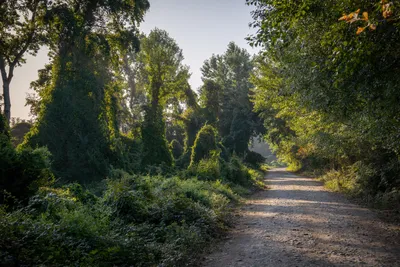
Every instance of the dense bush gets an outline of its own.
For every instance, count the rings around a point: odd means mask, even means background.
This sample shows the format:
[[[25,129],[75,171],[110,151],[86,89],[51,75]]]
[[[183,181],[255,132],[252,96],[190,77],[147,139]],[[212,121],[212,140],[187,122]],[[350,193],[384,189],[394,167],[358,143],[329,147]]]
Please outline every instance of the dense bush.
[[[177,177],[167,179],[162,177],[131,176],[123,171],[115,170],[108,181],[108,185],[103,197],[96,197],[75,183],[58,189],[50,188],[42,188],[38,194],[32,198],[26,208],[6,214],[3,210],[0,217],[0,262],[13,265],[90,266],[150,266],[160,264],[167,266],[183,266],[189,264],[203,248],[205,243],[218,235],[224,227],[227,218],[229,202],[238,200],[238,196],[230,189],[219,182],[206,182],[195,179],[183,180]]]
[[[216,132],[214,128],[210,125],[206,125],[201,128],[196,137],[194,144],[192,148],[191,159],[191,165],[198,163],[201,160],[207,158],[211,156],[211,152],[216,150],[217,148],[216,136]]]
[[[30,123],[25,122],[21,122],[16,124],[11,128],[10,132],[12,137],[13,146],[14,145],[16,147],[23,142],[25,136],[30,130],[32,126]]]
[[[140,139],[136,139],[131,135],[125,135],[121,134],[118,138],[114,139],[113,158],[112,164],[114,168],[123,169],[130,173],[139,172],[142,168],[142,158],[143,144]]]
[[[146,108],[145,120],[142,126],[142,138],[143,144],[142,167],[146,167],[151,165],[155,165],[164,164],[168,166],[172,166],[173,162],[173,157],[169,149],[167,141],[166,136],[165,124],[163,116],[163,111],[161,107],[157,107],[153,109],[151,106]]]
[[[2,120],[3,117],[0,115],[0,138],[0,204],[15,205],[17,200],[24,202],[37,191],[40,186],[48,185],[53,182],[54,177],[50,169],[50,154],[46,148],[39,148],[35,149],[27,148],[15,150],[11,142],[7,127]]]
[[[219,155],[219,151],[210,151],[210,153],[209,157],[201,159],[198,163],[194,164],[191,164],[187,172],[201,180],[208,180],[215,181],[220,179],[220,180],[224,178],[221,172],[221,169],[223,165],[223,161],[220,157]]]
[[[340,192],[345,192],[351,196],[361,198],[367,203],[378,208],[391,209],[400,209],[400,184],[393,183],[396,181],[393,177],[393,172],[397,172],[396,166],[390,165],[390,162],[387,163],[386,168],[382,168],[382,166],[375,166],[372,164],[366,164],[363,162],[359,161],[352,165],[344,167],[338,170],[331,170],[322,175],[321,180],[325,182],[326,186],[333,191]]]
[[[88,39],[81,42],[75,42],[76,50],[64,58],[54,59],[52,72],[53,76],[51,82],[41,93],[43,107],[40,111],[37,121],[25,138],[23,146],[46,146],[52,154],[53,160],[52,169],[56,176],[67,182],[73,182],[77,181],[84,183],[100,180],[107,175],[109,169],[111,154],[110,140],[111,118],[107,118],[105,103],[105,95],[109,94],[108,90],[113,90],[106,85],[110,82],[103,57],[96,54],[93,47],[83,43],[91,41]]]
[[[184,151],[182,146],[180,142],[175,139],[173,140],[172,140],[169,146],[172,154],[175,160],[179,159],[182,155]]]
[[[247,151],[245,154],[244,158],[244,162],[245,162],[254,166],[258,166],[261,164],[265,163],[265,161],[266,159],[260,154],[256,152],[252,151]]]

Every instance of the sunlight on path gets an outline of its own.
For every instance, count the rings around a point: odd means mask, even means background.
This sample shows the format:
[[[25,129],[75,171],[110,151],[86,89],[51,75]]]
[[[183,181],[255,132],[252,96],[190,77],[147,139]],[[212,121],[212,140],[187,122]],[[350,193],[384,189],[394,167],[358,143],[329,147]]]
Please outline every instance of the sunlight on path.
[[[372,211],[351,203],[339,194],[329,192],[318,182],[310,178],[303,178],[287,172],[283,169],[275,169],[270,171],[265,180],[270,189],[256,194],[241,211],[241,216],[236,227],[228,237],[228,241],[220,245],[215,253],[207,257],[204,266],[348,266],[400,266],[400,242],[399,228],[394,232],[394,227],[379,220]]]

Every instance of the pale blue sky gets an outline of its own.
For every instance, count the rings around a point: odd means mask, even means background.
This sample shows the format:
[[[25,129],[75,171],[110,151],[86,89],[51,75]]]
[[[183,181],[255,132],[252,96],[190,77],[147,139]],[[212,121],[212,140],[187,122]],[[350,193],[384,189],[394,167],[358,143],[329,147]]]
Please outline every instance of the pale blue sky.
[[[140,30],[147,33],[156,27],[166,30],[177,42],[182,49],[185,57],[184,64],[189,65],[192,75],[190,83],[195,90],[201,85],[201,74],[200,69],[204,61],[209,58],[212,54],[223,54],[229,42],[234,41],[240,46],[247,49],[251,53],[256,53],[256,50],[251,49],[244,38],[249,34],[255,32],[247,26],[252,19],[250,14],[251,8],[245,5],[245,0],[150,0],[151,7],[145,17],[145,21],[141,25]],[[24,107],[26,94],[33,92],[29,88],[29,83],[37,78],[37,70],[43,67],[47,60],[47,52],[43,48],[36,57],[28,57],[27,63],[21,67],[16,69],[11,89],[12,117],[29,118],[29,107]]]

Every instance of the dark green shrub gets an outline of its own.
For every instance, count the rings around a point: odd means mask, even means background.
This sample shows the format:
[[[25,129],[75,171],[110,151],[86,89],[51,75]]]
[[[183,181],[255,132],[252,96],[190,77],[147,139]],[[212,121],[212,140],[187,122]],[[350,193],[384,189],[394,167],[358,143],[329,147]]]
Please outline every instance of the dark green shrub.
[[[0,116],[0,136],[2,135],[6,137],[6,138],[10,138],[9,127],[6,119],[1,113]]]
[[[204,158],[200,160],[197,164],[194,164],[190,166],[188,171],[192,176],[196,176],[199,180],[214,181],[223,179],[222,175],[221,174],[221,163],[222,159],[219,156],[219,151],[210,151],[210,154],[208,158]]]
[[[182,155],[184,151],[183,150],[183,146],[175,139],[173,140],[172,140],[169,146],[173,156],[175,160],[179,159]]]
[[[191,161],[190,165],[196,164],[196,163],[200,162],[200,160],[207,158],[211,156],[211,151],[213,151],[217,150],[216,133],[215,128],[209,125],[205,125],[207,126],[202,127],[200,131],[198,133],[196,137],[196,139],[192,148]]]
[[[13,126],[11,130],[10,131],[12,137],[12,141],[15,148],[16,147],[23,142],[25,136],[30,130],[32,126],[30,123],[25,122],[21,122]]]
[[[17,151],[18,158],[19,164],[19,170],[15,174],[12,184],[7,191],[11,192],[14,195],[21,199],[26,199],[30,196],[34,194],[41,186],[46,186],[52,184],[54,181],[54,176],[50,168],[51,163],[50,160],[51,155],[47,148],[41,148],[33,149],[27,148],[25,149],[21,149]]]
[[[142,158],[143,144],[140,139],[136,139],[130,135],[123,135],[121,134],[117,140],[114,141],[116,145],[114,151],[115,159],[112,164],[114,168],[123,169],[130,173],[138,173],[142,168]]]
[[[93,194],[87,190],[84,189],[81,184],[75,183],[73,184],[69,184],[62,187],[67,190],[68,190],[72,197],[76,198],[79,202],[81,202],[85,204],[92,204],[96,202],[96,198],[94,194]]]
[[[184,146],[185,152],[191,151],[192,147],[194,144],[196,137],[197,134],[201,128],[204,123],[204,119],[202,115],[201,110],[198,108],[190,108],[186,109],[182,116],[183,121],[184,123],[185,133],[185,137]]]
[[[251,183],[251,177],[248,170],[237,156],[232,156],[230,161],[226,164],[222,165],[225,169],[224,171],[225,177],[225,179],[235,184],[243,185],[248,187]]]
[[[248,151],[245,153],[244,162],[250,164],[255,167],[259,166],[260,164],[265,163],[265,161],[266,159],[260,154],[256,152],[252,151]]]
[[[142,126],[143,155],[142,162],[142,167],[145,169],[146,166],[153,165],[157,165],[164,164],[168,166],[172,166],[173,162],[173,157],[167,143],[166,135],[165,124],[163,117],[163,111],[161,107],[157,107],[155,111],[152,107],[147,107],[145,111],[145,117]]]
[[[224,161],[229,161],[231,156],[231,155],[226,147],[225,147],[220,141],[217,145],[220,151],[221,151],[220,156]]]
[[[52,169],[56,176],[64,181],[71,182],[77,181],[82,184],[103,179],[108,174],[110,162],[112,134],[115,130],[113,125],[114,119],[111,115],[113,107],[107,98],[115,89],[110,84],[110,76],[104,64],[104,55],[100,56],[98,52],[93,51],[94,47],[84,43],[90,41],[90,37],[84,41],[75,43],[74,50],[62,57],[56,57],[52,62],[52,78],[48,86],[41,91],[41,106],[46,108],[41,108],[36,122],[27,135],[22,145],[34,147],[46,146],[53,156]]]
[[[7,127],[3,125],[0,134],[0,203],[3,204],[14,205],[16,200],[24,202],[37,191],[39,187],[47,185],[53,182],[54,177],[50,169],[50,154],[46,148],[40,148],[34,149],[28,148],[15,150],[12,145],[8,134]]]
[[[181,157],[177,159],[175,163],[177,168],[180,169],[187,169],[190,164],[191,156],[191,150],[189,150],[185,152]]]

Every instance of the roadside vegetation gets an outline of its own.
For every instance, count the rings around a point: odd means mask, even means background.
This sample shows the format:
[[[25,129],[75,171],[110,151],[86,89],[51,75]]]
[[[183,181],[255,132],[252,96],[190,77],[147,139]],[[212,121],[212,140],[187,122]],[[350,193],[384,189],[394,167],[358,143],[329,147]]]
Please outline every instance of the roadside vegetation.
[[[218,237],[232,224],[229,215],[232,207],[262,183],[264,173],[259,169],[265,160],[262,156],[249,150],[250,139],[261,134],[264,129],[250,101],[249,92],[253,86],[249,79],[254,62],[249,53],[233,43],[229,44],[225,53],[206,60],[202,69],[204,83],[197,95],[189,85],[189,67],[184,65],[182,51],[174,39],[165,31],[157,28],[146,35],[139,32],[138,27],[149,7],[148,1],[101,1],[97,0],[70,1],[10,0],[0,5],[1,20],[0,65],[4,87],[3,110],[0,121],[0,265],[12,266],[184,266],[193,263],[209,242]],[[35,93],[28,96],[27,102],[34,117],[33,124],[11,119],[8,91],[12,90],[13,69],[24,63],[26,54],[34,54],[43,46],[49,47],[51,62],[39,71],[38,79],[30,84]]]
[[[400,89],[400,19],[398,2],[392,1],[332,1],[246,0],[247,4],[255,6],[252,26],[259,31],[248,39],[251,45],[261,47],[261,53],[254,57],[234,43],[229,43],[225,53],[211,56],[202,66],[202,87],[195,91],[189,84],[190,68],[183,64],[184,55],[177,42],[164,30],[155,27],[149,34],[140,33],[139,26],[151,6],[147,0],[126,1],[122,0],[7,0],[0,3],[0,71],[3,84],[0,120],[0,262],[7,266],[189,266],[207,245],[233,223],[228,216],[231,208],[256,187],[264,187],[262,180],[267,167],[263,156],[249,149],[253,140],[262,136],[276,154],[278,160],[294,171],[311,172],[321,177],[329,188],[362,198],[383,208],[400,211]],[[35,55],[43,46],[49,50],[50,63],[38,72],[38,79],[31,82],[32,94],[26,98],[34,119],[32,123],[22,122],[12,127],[10,91],[15,90],[12,79],[24,79],[13,74],[14,70],[25,63],[27,55]],[[275,157],[271,165],[280,166]]]
[[[356,196],[382,207],[399,211],[400,205],[400,184],[399,135],[400,129],[399,90],[400,24],[399,3],[395,1],[318,1],[310,0],[298,2],[267,0],[269,1],[247,0],[248,4],[255,6],[253,26],[258,29],[258,33],[248,39],[253,45],[262,47],[263,54],[257,59],[256,68],[250,80],[255,84],[253,102],[263,121],[267,132],[265,138],[280,159],[288,164],[291,170],[313,173],[317,176],[321,176],[329,188]]]

